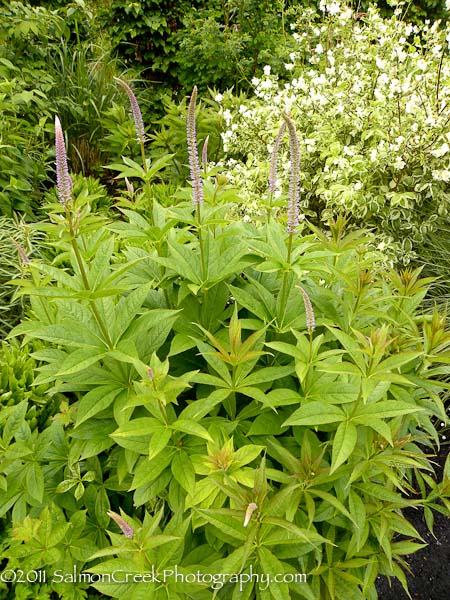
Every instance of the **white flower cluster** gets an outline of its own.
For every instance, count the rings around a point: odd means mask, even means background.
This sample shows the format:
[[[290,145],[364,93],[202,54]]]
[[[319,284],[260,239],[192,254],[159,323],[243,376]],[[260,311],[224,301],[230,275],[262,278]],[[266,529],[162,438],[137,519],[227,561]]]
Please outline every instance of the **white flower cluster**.
[[[261,76],[253,78],[254,96],[237,106],[229,96],[221,105],[227,131],[223,133],[224,148],[228,158],[236,158],[230,173],[247,203],[248,214],[253,215],[262,195],[262,172],[267,174],[270,151],[284,111],[292,115],[300,137],[303,213],[324,218],[344,209],[355,222],[373,226],[384,236],[398,240],[397,248],[406,262],[411,256],[411,248],[431,230],[437,216],[449,213],[450,145],[450,61],[447,53],[449,32],[435,24],[425,24],[421,30],[396,18],[383,19],[373,7],[361,18],[355,19],[350,10],[334,1],[322,0],[319,7],[323,12],[321,24],[307,16],[292,35],[289,59],[282,74],[284,82],[267,66]],[[289,171],[287,150],[282,148],[279,178],[285,187]]]

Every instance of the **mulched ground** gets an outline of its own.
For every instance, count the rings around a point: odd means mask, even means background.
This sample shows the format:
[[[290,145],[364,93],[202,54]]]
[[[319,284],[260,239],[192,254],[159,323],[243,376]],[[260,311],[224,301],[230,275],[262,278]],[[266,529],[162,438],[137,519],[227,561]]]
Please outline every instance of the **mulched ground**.
[[[414,575],[406,575],[412,600],[450,600],[450,519],[439,513],[435,513],[434,537],[429,531],[421,510],[411,509],[405,509],[404,514],[422,536],[428,546],[410,556],[405,558]],[[379,577],[376,584],[380,600],[410,600],[397,579],[391,579],[390,584],[385,577]],[[442,446],[436,460],[439,464],[438,476],[442,479],[442,471],[448,453],[450,449],[450,445]]]

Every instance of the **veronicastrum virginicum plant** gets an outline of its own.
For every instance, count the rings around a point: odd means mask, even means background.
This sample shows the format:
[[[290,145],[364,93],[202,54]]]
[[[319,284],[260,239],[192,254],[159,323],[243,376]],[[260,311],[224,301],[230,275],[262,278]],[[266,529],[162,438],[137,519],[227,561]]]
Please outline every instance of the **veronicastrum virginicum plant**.
[[[408,262],[414,255],[414,251],[434,228],[437,219],[448,214],[448,186],[450,179],[450,141],[449,137],[450,97],[449,25],[425,24],[421,27],[401,21],[398,15],[384,20],[373,6],[361,15],[335,1],[332,11],[321,17],[312,10],[299,13],[298,27],[291,35],[295,50],[286,57],[285,71],[291,78],[286,84],[267,66],[262,76],[253,79],[254,95],[244,100],[227,93],[218,96],[226,129],[222,135],[226,157],[221,162],[231,182],[240,190],[247,218],[258,219],[265,213],[260,198],[266,195],[267,154],[272,150],[280,110],[289,110],[300,134],[300,149],[304,157],[301,179],[301,210],[317,223],[344,212],[354,224],[375,227],[378,245],[392,257]],[[289,178],[290,167],[287,152],[281,149],[279,186],[269,192],[275,199],[281,195],[283,182]]]
[[[448,372],[450,337],[441,316],[425,317],[418,310],[429,283],[413,271],[383,273],[366,244],[372,238],[359,230],[346,235],[342,217],[330,222],[329,234],[298,221],[299,145],[291,116],[282,114],[289,134],[292,170],[287,229],[274,218],[258,225],[228,219],[229,208],[201,194],[208,182],[200,167],[196,138],[195,89],[187,112],[192,200],[165,209],[154,200],[151,224],[137,211],[124,209],[122,222],[98,221],[71,197],[69,177],[58,125],[58,185],[62,204],[54,208],[52,228],[66,254],[66,262],[52,265],[33,260],[26,266],[33,278],[23,281],[23,292],[31,296],[30,316],[12,332],[45,343],[33,356],[43,363],[34,384],[49,385],[68,399],[50,426],[36,434],[36,477],[13,479],[14,469],[20,468],[20,456],[12,462],[12,451],[25,450],[30,438],[22,408],[2,413],[1,427],[5,497],[0,517],[12,511],[14,538],[6,543],[7,566],[89,568],[93,574],[119,572],[156,573],[152,581],[94,584],[103,597],[216,598],[376,600],[375,580],[379,572],[405,581],[403,556],[421,547],[419,534],[400,513],[404,506],[424,504],[429,527],[433,525],[432,510],[449,511],[448,462],[443,482],[434,481],[430,454],[439,441],[434,421],[447,419],[438,393],[444,386],[436,378]],[[187,583],[175,578],[162,579],[163,570],[184,573],[247,573],[251,567],[254,573],[287,576],[264,589],[253,580],[241,586],[234,579],[213,589],[210,582]],[[73,586],[46,582],[41,588],[71,599]],[[306,573],[306,580],[295,581],[294,573]]]

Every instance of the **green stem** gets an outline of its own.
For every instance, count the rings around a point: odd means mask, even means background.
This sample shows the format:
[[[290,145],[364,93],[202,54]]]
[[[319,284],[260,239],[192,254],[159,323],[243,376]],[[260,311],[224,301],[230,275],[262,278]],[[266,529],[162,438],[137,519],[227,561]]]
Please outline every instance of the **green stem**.
[[[75,255],[85,290],[89,292],[90,287],[86,272],[76,238],[74,237],[72,225],[70,223],[71,242]],[[98,325],[109,348],[113,349],[114,345],[111,339],[108,331],[100,315],[93,299],[90,299],[89,302],[93,315]]]
[[[141,153],[143,168],[146,175],[148,172],[147,164],[146,162],[145,147],[143,142],[141,140],[140,145],[141,149]]]
[[[286,270],[283,276],[283,280],[280,294],[281,300],[280,304],[281,308],[280,317],[281,317],[280,324],[281,326],[283,324],[286,312],[288,296],[288,285],[290,273],[290,269]],[[289,233],[287,253],[287,263],[291,266],[291,260],[293,237],[293,232]]]
[[[438,74],[435,93],[436,109],[436,111],[439,115],[439,97],[440,85],[442,70],[443,62],[446,54],[445,45],[444,48],[442,52],[438,69]]]
[[[146,159],[144,142],[141,141],[140,145],[141,149],[141,151],[142,163],[145,176],[145,187],[146,195],[148,196],[148,200],[150,200],[151,192],[150,183],[148,173],[148,169]]]
[[[204,248],[204,243],[202,233],[201,210],[200,203],[197,203],[197,209],[198,231],[199,242],[200,254],[201,264],[202,282],[206,281],[206,268]]]
[[[267,223],[270,224],[271,217],[272,211],[272,207],[273,193],[269,193],[269,204],[267,214],[268,212],[267,217],[268,215]]]
[[[224,400],[224,408],[231,420],[234,420],[236,417],[236,394],[233,390],[230,395]],[[236,365],[233,365],[231,374],[233,389],[235,385],[236,369]]]
[[[312,368],[314,363],[313,352],[313,332],[309,330],[309,346],[308,367],[307,372],[305,376],[304,382],[302,384],[302,390],[304,395],[307,395],[311,386],[313,382],[312,377],[312,372],[313,374]]]

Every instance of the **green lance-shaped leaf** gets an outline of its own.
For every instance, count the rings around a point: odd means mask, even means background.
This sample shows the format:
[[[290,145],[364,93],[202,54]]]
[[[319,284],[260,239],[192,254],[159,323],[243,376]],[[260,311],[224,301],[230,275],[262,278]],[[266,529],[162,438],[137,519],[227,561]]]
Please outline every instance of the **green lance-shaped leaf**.
[[[338,425],[333,442],[332,453],[332,463],[331,465],[330,474],[332,473],[349,458],[355,447],[357,440],[357,429],[351,421],[343,421]]]

